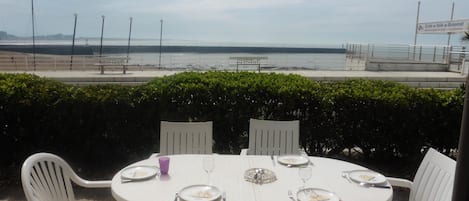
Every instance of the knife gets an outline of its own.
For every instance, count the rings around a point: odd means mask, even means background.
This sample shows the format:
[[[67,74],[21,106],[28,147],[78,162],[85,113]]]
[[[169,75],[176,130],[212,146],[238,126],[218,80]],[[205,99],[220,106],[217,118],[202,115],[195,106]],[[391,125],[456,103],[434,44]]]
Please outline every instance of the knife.
[[[384,188],[388,189],[392,187],[391,186],[383,185],[371,185],[370,187],[380,188]]]
[[[364,187],[368,187],[381,188],[387,188],[387,189],[391,188],[391,186],[385,185],[370,184],[362,182],[360,182],[359,185]]]

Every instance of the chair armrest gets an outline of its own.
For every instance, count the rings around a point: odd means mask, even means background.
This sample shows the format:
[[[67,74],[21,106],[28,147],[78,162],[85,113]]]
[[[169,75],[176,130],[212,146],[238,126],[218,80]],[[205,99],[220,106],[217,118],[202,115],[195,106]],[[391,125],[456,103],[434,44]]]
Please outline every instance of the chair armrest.
[[[149,159],[152,158],[160,156],[160,153],[152,153],[150,157],[149,158]]]
[[[82,187],[91,188],[104,188],[111,187],[112,182],[113,181],[109,180],[91,181],[83,179],[75,175],[70,178],[78,185]]]
[[[104,188],[111,187],[112,181],[108,180],[96,181],[89,181],[85,180],[83,184],[79,186],[91,188]]]
[[[413,182],[410,181],[406,179],[396,178],[391,177],[387,177],[388,182],[393,186],[408,188],[410,189],[412,186]]]
[[[83,179],[77,175],[76,174],[76,173],[72,171],[70,177],[71,180],[76,184],[82,187],[91,188],[106,188],[111,187],[112,182],[111,180],[107,180],[91,181]]]
[[[248,149],[242,149],[240,153],[240,155],[244,155],[243,156],[247,155],[247,153]]]

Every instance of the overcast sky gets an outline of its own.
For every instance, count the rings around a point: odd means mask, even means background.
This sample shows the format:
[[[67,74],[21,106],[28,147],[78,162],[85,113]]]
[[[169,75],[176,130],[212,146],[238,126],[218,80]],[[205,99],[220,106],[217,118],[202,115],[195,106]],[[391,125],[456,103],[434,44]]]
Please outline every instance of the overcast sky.
[[[207,42],[289,44],[339,44],[359,42],[364,43],[385,43],[408,44],[413,43],[415,27],[417,0],[34,0],[37,35],[54,34],[58,33],[73,34],[73,14],[78,13],[77,37],[99,37],[101,29],[101,15],[106,15],[105,22],[104,38],[128,38],[129,17],[134,17],[132,38],[143,38],[158,39],[160,32],[160,19],[164,19],[163,38],[170,39]],[[0,0],[0,30],[19,36],[31,36],[31,0]],[[420,16],[420,22],[448,20],[451,13],[451,0],[422,0]],[[454,19],[469,19],[469,0],[455,0]],[[429,35],[419,35],[419,43],[432,44],[446,44],[447,36]],[[452,42],[460,42],[461,35],[453,36]]]

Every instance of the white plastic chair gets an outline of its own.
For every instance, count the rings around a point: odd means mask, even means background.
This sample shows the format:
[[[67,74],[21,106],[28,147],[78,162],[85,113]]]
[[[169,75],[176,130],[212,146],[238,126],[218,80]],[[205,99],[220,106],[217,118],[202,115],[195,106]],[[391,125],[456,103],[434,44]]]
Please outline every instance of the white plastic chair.
[[[90,181],[80,178],[63,159],[55,155],[48,153],[37,153],[27,158],[23,164],[21,171],[21,177],[23,189],[27,200],[30,201],[74,201],[75,199],[71,181],[80,186],[90,188],[100,188],[111,187],[111,181]]]
[[[249,145],[248,149],[243,149],[240,154],[243,155],[269,155],[300,154],[301,152],[299,146],[299,127],[300,125],[299,120],[289,121],[280,121],[264,120],[250,119],[249,134]]]
[[[413,182],[405,179],[387,177],[388,180],[391,185],[410,189],[409,201],[450,201],[452,196],[453,184],[456,165],[456,162],[450,158],[440,153],[434,149],[430,148],[426,154],[420,165],[414,178]]]
[[[212,146],[213,142],[212,137],[213,123],[212,121],[204,122],[173,122],[161,121],[160,134],[160,153],[152,154],[151,158],[152,157],[160,155],[183,154],[212,154]]]

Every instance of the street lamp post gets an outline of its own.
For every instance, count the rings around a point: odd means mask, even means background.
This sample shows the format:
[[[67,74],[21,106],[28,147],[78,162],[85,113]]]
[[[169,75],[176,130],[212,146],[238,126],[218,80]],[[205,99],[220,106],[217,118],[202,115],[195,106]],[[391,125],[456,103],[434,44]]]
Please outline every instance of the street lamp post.
[[[419,16],[421,1],[419,0],[418,3],[417,9],[416,24],[415,29],[413,49],[413,58],[415,61],[415,55],[417,40],[418,28],[419,20]]]
[[[74,17],[74,27],[72,41],[71,57],[70,63],[70,67],[69,69],[70,71],[72,70],[73,60],[74,53],[75,41],[76,31],[77,19],[77,15],[75,12]]]
[[[469,94],[469,87],[467,87],[469,83],[469,76],[466,76],[466,86],[465,91],[466,97],[464,101],[463,111],[460,134],[459,139],[457,160],[454,181],[452,197],[452,201],[465,201],[469,200],[469,191],[467,190],[469,186],[469,172],[467,171],[469,167],[469,99],[466,94]]]
[[[455,3],[454,0],[452,2],[452,9],[451,11],[450,22],[453,20],[454,14]],[[450,44],[451,36],[451,32],[448,32],[448,38],[447,45],[449,48]]]
[[[132,22],[133,18],[131,16],[130,18],[129,33],[128,41],[127,50],[127,56],[126,61],[127,65],[129,61],[130,45],[131,36],[132,26]],[[126,71],[127,66],[124,66],[123,68],[123,72],[125,75]]]
[[[162,45],[162,40],[163,24],[163,19],[161,19],[160,22],[160,38],[159,53],[159,62],[158,67],[161,67],[161,61]]]
[[[101,74],[104,74],[104,67],[101,63],[102,54],[103,44],[103,37],[104,25],[105,17],[104,15],[100,16],[102,17],[102,24],[101,35],[100,42],[99,57],[99,63],[101,64],[100,67]]]
[[[127,59],[126,63],[128,63],[129,59],[130,47],[131,34],[132,28],[132,23],[133,19],[134,18],[130,17],[129,33],[128,39],[127,54]]]
[[[33,48],[33,70],[36,71],[36,56],[35,39],[35,26],[34,9],[34,0],[31,0],[31,5],[32,21],[32,32]]]

